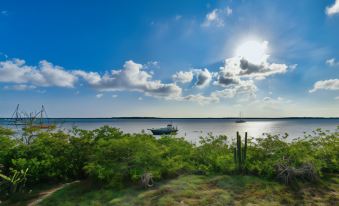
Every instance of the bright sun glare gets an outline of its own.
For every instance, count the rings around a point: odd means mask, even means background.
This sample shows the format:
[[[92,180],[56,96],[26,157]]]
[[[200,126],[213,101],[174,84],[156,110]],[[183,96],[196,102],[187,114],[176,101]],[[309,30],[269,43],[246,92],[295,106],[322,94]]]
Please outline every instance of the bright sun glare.
[[[240,56],[244,58],[250,62],[255,64],[259,64],[263,62],[267,57],[266,50],[267,52],[267,41],[262,42],[254,41],[248,41],[243,43],[237,48],[236,52],[236,56]]]

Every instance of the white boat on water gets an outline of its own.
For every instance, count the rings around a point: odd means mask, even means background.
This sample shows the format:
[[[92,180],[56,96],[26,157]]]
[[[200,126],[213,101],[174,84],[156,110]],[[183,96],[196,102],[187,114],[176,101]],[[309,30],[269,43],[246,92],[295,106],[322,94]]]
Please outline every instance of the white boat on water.
[[[155,135],[161,135],[172,134],[176,134],[178,130],[176,126],[175,128],[172,124],[169,124],[165,127],[161,128],[157,128],[147,129],[149,130]]]

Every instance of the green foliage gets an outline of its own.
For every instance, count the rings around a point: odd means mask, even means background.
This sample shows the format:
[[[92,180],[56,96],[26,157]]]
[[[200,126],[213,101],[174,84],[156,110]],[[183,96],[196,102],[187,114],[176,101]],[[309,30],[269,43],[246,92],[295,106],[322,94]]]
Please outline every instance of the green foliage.
[[[129,135],[115,136],[115,131],[112,130],[113,134],[110,139],[109,134],[105,134],[105,137],[97,139],[96,143],[93,148],[92,154],[89,159],[88,163],[86,164],[85,169],[91,177],[93,177],[103,182],[115,184],[120,184],[123,180],[132,181],[138,181],[143,173],[150,172],[156,177],[160,177],[161,159],[161,151],[157,144],[155,139],[153,136],[145,135]]]
[[[182,138],[174,138],[169,136],[165,136],[160,138],[157,142],[159,143],[162,154],[161,155],[162,164],[161,165],[161,173],[163,177],[171,177],[176,176],[188,171],[192,171],[194,167],[193,157],[194,151],[194,146]]]
[[[200,137],[200,145],[195,148],[194,159],[197,170],[202,171],[206,173],[225,173],[230,172],[234,170],[235,166],[233,159],[233,153],[227,143],[228,139],[227,136],[213,136],[210,134],[206,137]]]
[[[144,173],[151,173],[156,182],[160,179],[173,177],[187,173],[208,174],[217,173],[230,174],[239,172],[239,168],[246,168],[245,173],[274,178],[277,174],[275,166],[284,161],[288,161],[289,166],[297,168],[304,164],[312,164],[319,174],[325,176],[329,173],[339,173],[338,159],[339,155],[339,133],[317,130],[313,133],[304,137],[293,140],[287,139],[288,135],[283,136],[266,134],[265,136],[254,139],[248,138],[242,144],[239,135],[238,144],[225,136],[214,136],[210,134],[206,137],[201,137],[199,144],[195,145],[182,138],[177,138],[166,136],[158,138],[144,133],[136,134],[125,134],[118,129],[106,126],[90,131],[74,128],[68,132],[53,130],[31,130],[27,131],[33,138],[18,138],[11,130],[0,128],[0,157],[1,173],[6,177],[11,177],[14,171],[24,171],[28,168],[27,185],[31,186],[42,182],[55,181],[66,181],[89,178],[98,183],[123,186],[132,183],[136,184]]]
[[[21,171],[16,170],[12,170],[11,173],[12,173],[11,176],[7,176],[3,174],[0,173],[0,179],[2,179],[3,180],[1,186],[1,190],[7,191],[11,193],[22,192],[22,191],[24,188],[27,180],[27,176],[28,168],[24,169],[26,170],[19,170]]]

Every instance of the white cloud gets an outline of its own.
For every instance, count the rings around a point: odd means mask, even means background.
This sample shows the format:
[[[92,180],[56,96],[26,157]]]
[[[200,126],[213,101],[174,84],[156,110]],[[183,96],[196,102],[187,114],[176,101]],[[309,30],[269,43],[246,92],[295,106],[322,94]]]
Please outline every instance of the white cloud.
[[[207,68],[203,68],[205,69],[194,69],[193,71],[196,76],[197,80],[195,83],[195,87],[196,86],[199,88],[203,88],[207,86],[208,86],[212,79],[212,73],[209,72]]]
[[[218,102],[222,99],[229,99],[237,96],[241,96],[243,100],[247,100],[255,98],[257,89],[255,82],[257,80],[261,80],[273,75],[286,73],[288,68],[286,64],[273,63],[269,62],[269,55],[264,52],[260,57],[260,63],[255,63],[251,62],[241,56],[232,57],[225,60],[225,65],[219,69],[218,73],[213,73],[206,69],[194,69],[187,72],[181,71],[176,73],[173,77],[174,81],[189,82],[193,81],[192,76],[196,78],[195,86],[199,88],[208,86],[214,78],[213,86],[218,86],[224,89],[213,91],[209,94],[205,95],[201,94],[190,94],[179,99],[183,100],[194,101],[203,104]],[[290,69],[295,69],[298,65],[290,65]],[[269,43],[264,40],[263,44],[267,45]]]
[[[175,72],[177,73],[173,75],[172,78],[174,82],[185,83],[190,83],[193,79],[193,72],[191,71],[183,72],[185,71],[178,71],[180,72]]]
[[[333,67],[339,66],[339,61],[335,61],[337,60],[334,58],[330,58],[332,59],[327,59],[325,63],[330,66]]]
[[[310,93],[314,92],[318,90],[339,90],[339,79],[328,79],[330,80],[326,80],[318,81],[314,84],[313,89],[309,90]]]
[[[213,103],[217,103],[221,101],[223,99],[230,99],[235,97],[236,96],[241,96],[249,98],[254,97],[256,92],[257,88],[253,83],[253,81],[243,81],[242,84],[228,86],[222,90],[217,90],[213,92],[206,96],[205,96],[201,94],[193,94],[182,97],[181,100],[191,101],[193,102],[197,102],[202,105]]]
[[[89,84],[94,85],[100,82],[101,78],[101,76],[96,72],[87,72],[80,70],[76,70],[72,72],[75,75],[81,77],[86,80]]]
[[[337,96],[336,98],[335,96],[335,100],[339,100],[339,96]]]
[[[325,11],[328,16],[333,16],[331,15],[339,14],[339,0],[335,0],[334,4],[328,7],[326,7],[326,11]]]
[[[207,27],[211,26],[222,27],[224,26],[224,18],[231,15],[233,12],[233,10],[229,7],[228,6],[224,9],[215,9],[211,11],[212,12],[206,14],[204,22],[202,24],[203,27]]]
[[[24,60],[16,59],[8,60],[0,62],[0,82],[13,83],[17,86],[6,87],[6,89],[26,90],[41,87],[55,86],[60,87],[74,87],[77,81],[81,80],[85,82],[90,86],[98,91],[96,98],[101,98],[105,92],[112,91],[132,91],[139,92],[147,96],[169,100],[198,102],[200,104],[216,103],[224,99],[229,99],[237,96],[246,97],[247,99],[255,97],[257,89],[255,84],[255,80],[264,78],[273,74],[286,72],[287,66],[283,64],[268,63],[268,54],[266,60],[259,64],[254,64],[241,57],[233,57],[225,60],[225,66],[220,68],[219,72],[215,73],[211,72],[206,68],[200,69],[192,69],[188,71],[179,71],[172,76],[173,82],[167,83],[153,79],[153,72],[148,70],[149,65],[158,65],[157,61],[143,65],[132,61],[126,61],[122,69],[118,70],[112,70],[103,74],[81,70],[73,70],[67,71],[63,68],[46,61],[40,61],[39,66],[30,66],[26,64]],[[222,87],[222,89],[211,91],[207,94],[192,94],[189,89],[185,90],[185,96],[182,90],[176,83],[188,83],[193,82],[193,87],[202,88],[209,86],[213,79],[213,86]],[[118,96],[113,94],[112,99]]]
[[[111,72],[101,76],[96,73],[91,74],[81,71],[76,72],[76,74],[82,77],[92,86],[101,91],[135,91],[144,93],[146,95],[161,98],[170,99],[174,99],[180,96],[182,91],[180,87],[173,83],[165,84],[158,80],[152,80],[152,74],[148,73],[149,72],[143,70],[143,65],[134,62],[131,60],[125,62],[123,69],[119,70],[112,70]]]
[[[103,94],[101,93],[97,94],[96,93],[96,98],[98,98],[99,99],[103,97]]]
[[[195,78],[196,80],[194,84],[196,87],[201,88],[208,86],[212,79],[213,75],[207,68],[203,68],[205,69],[193,69],[189,71],[181,71],[175,72],[177,73],[173,75],[172,78],[174,82],[185,83],[190,83]]]
[[[51,86],[64,87],[73,87],[77,80],[77,77],[69,72],[65,71],[62,67],[54,65],[44,60],[40,62],[38,67],[26,65],[25,60],[15,59],[3,61],[0,62],[0,82],[12,83],[23,84],[31,84],[37,86],[47,87]]]
[[[138,97],[138,100],[141,101],[144,99],[142,97]]]
[[[12,90],[19,91],[32,90],[36,88],[36,86],[23,84],[16,84],[18,85],[4,86],[5,91],[6,90]]]
[[[49,86],[68,87],[73,87],[75,83],[77,80],[76,76],[64,70],[62,67],[53,65],[53,64],[43,60],[44,61],[40,61],[40,72],[44,79],[45,83],[42,84],[45,86]]]
[[[113,97],[111,98],[117,98],[119,96],[115,94],[111,96]]]
[[[284,64],[270,63],[266,61],[260,64],[254,64],[250,62],[242,57],[233,57],[225,60],[225,64],[224,67],[221,67],[218,74],[216,83],[222,86],[226,86],[230,84],[239,84],[242,78],[246,78],[260,80],[272,75],[286,73],[288,68],[288,66]]]
[[[206,96],[205,96],[201,94],[190,94],[192,95],[188,95],[182,98],[182,99],[187,101],[196,102],[200,104],[200,105],[204,105],[212,103],[216,103],[220,101],[220,98],[214,95]]]

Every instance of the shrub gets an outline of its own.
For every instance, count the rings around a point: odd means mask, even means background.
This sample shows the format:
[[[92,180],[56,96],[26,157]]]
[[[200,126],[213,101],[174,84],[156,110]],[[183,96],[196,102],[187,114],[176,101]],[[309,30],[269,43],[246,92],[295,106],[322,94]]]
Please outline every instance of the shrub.
[[[206,137],[200,137],[200,145],[196,147],[194,156],[197,169],[206,173],[229,173],[234,170],[235,166],[233,159],[233,152],[227,143],[228,137],[223,135],[219,136],[213,136],[210,134]]]
[[[141,134],[137,135],[127,135],[115,136],[115,130],[114,133],[110,139],[108,134],[106,134],[105,138],[100,138],[95,144],[91,155],[85,169],[91,177],[93,177],[105,183],[112,184],[121,184],[125,181],[131,181],[135,182],[138,181],[143,173],[148,172],[152,173],[156,177],[160,177],[161,163],[161,156],[162,152],[156,140],[153,136]]]
[[[46,131],[34,130],[34,135],[29,138],[16,138],[12,130],[0,128],[0,164],[1,174],[8,178],[12,175],[11,171],[27,171],[27,183],[34,184],[46,181],[61,181],[90,177],[100,183],[107,184],[121,185],[138,182],[143,174],[150,173],[156,179],[173,177],[185,173],[198,172],[202,174],[215,173],[233,173],[237,171],[233,156],[235,143],[230,142],[226,136],[213,136],[201,137],[198,145],[192,144],[185,139],[166,136],[159,138],[144,133],[138,134],[124,134],[118,129],[106,126],[89,131],[75,128],[67,133],[61,131],[51,130]],[[287,141],[288,134],[283,136],[266,134],[264,137],[248,140],[246,160],[243,171],[252,174],[272,178],[277,176],[276,165],[283,163],[288,163],[288,167],[298,168],[304,165],[311,165],[318,174],[339,173],[338,159],[339,155],[339,135],[338,131],[332,133],[316,129],[312,134],[291,141]]]

